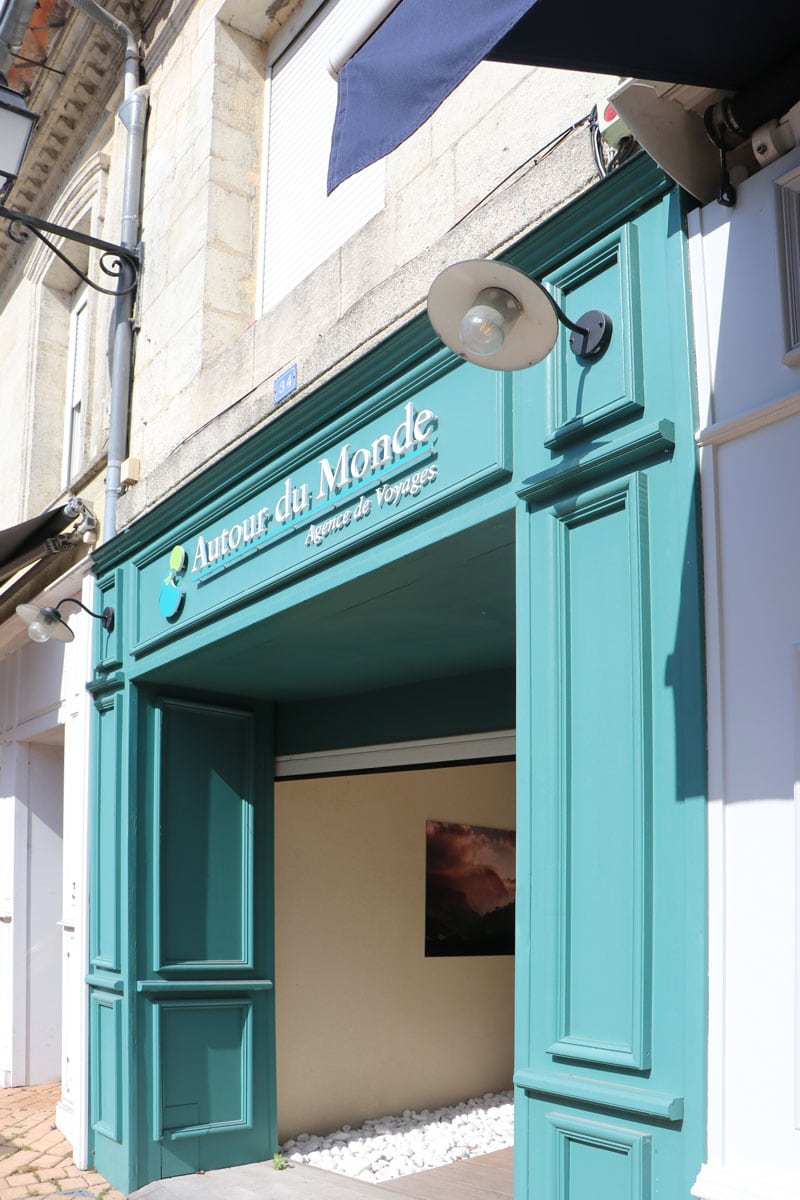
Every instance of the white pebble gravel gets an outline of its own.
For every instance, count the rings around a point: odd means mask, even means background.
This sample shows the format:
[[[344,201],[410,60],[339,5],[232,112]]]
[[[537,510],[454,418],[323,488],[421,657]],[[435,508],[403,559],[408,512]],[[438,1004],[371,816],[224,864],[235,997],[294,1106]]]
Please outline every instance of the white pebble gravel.
[[[282,1146],[281,1151],[289,1161],[309,1165],[373,1183],[383,1182],[419,1171],[431,1169],[462,1159],[513,1146],[513,1092],[491,1093],[437,1110],[406,1111],[400,1116],[389,1116],[368,1120],[356,1130],[347,1125],[340,1130],[324,1136],[302,1133]]]

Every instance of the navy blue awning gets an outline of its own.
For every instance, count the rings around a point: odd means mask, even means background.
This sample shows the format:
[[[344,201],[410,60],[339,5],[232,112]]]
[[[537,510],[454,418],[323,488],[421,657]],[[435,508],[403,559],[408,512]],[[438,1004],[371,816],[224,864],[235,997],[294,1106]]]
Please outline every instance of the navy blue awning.
[[[329,169],[328,190],[384,155],[410,136],[483,58],[738,91],[800,49],[800,23],[796,6],[783,0],[762,0],[753,17],[715,0],[673,0],[659,7],[631,0],[500,0],[402,0],[341,71]]]

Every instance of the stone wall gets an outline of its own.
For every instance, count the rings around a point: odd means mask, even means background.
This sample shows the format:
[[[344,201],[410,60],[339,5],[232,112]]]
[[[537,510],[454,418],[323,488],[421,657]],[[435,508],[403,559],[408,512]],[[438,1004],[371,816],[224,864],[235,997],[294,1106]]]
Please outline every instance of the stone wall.
[[[581,126],[540,163],[535,156],[558,134],[585,116],[608,83],[601,77],[482,63],[424,127],[386,159],[386,202],[382,211],[307,277],[273,311],[258,315],[257,276],[261,242],[264,96],[273,36],[284,23],[275,17],[260,30],[243,32],[226,21],[245,24],[230,6],[220,13],[214,0],[185,10],[182,23],[164,21],[147,52],[151,107],[143,206],[146,261],[142,290],[131,430],[131,455],[141,460],[143,480],[120,501],[120,528],[257,427],[275,416],[272,383],[285,366],[297,363],[298,388],[289,403],[301,403],[307,393],[420,311],[437,270],[459,258],[493,255],[596,179],[587,130]]]
[[[597,179],[585,123],[551,148],[552,140],[585,117],[612,82],[599,77],[495,63],[482,63],[421,129],[386,159],[385,207],[263,317],[259,311],[258,278],[263,238],[264,115],[270,59],[319,6],[319,0],[269,5],[258,15],[238,0],[182,0],[119,13],[141,31],[150,104],[142,203],[143,271],[137,311],[136,359],[131,408],[130,455],[141,462],[141,479],[119,502],[120,529],[263,423],[280,416],[273,403],[273,379],[290,364],[297,364],[298,388],[288,403],[302,403],[309,392],[422,310],[429,285],[440,269],[459,258],[493,256]],[[88,220],[94,233],[114,242],[119,239],[125,132],[114,114],[122,94],[118,48],[81,13],[73,10],[48,59],[67,75],[41,75],[30,101],[48,110],[12,199],[36,214],[73,225]],[[63,308],[74,289],[48,250],[7,252],[0,276],[0,367],[11,386],[0,402],[14,441],[1,450],[0,523],[9,524],[50,504],[60,491],[64,383]],[[108,417],[109,380],[105,356],[110,303],[93,297],[91,371],[84,464],[100,492]],[[102,194],[87,198],[82,183],[100,158],[106,166]],[[70,192],[87,204],[63,203]],[[46,179],[40,168],[44,156],[50,164]],[[81,96],[91,111],[75,110]]]

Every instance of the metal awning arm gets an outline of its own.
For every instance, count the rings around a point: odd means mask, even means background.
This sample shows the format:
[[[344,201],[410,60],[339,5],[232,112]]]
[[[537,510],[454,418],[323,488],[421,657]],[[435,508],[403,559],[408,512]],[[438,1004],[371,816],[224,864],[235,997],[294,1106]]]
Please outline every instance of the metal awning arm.
[[[17,243],[24,244],[31,233],[42,242],[82,280],[95,290],[106,295],[121,296],[134,292],[137,286],[140,268],[140,254],[138,249],[127,248],[0,205],[0,219],[8,220],[8,236]],[[117,279],[118,287],[106,288],[90,279],[71,259],[48,238],[47,234],[67,239],[100,251],[99,267],[108,276]]]

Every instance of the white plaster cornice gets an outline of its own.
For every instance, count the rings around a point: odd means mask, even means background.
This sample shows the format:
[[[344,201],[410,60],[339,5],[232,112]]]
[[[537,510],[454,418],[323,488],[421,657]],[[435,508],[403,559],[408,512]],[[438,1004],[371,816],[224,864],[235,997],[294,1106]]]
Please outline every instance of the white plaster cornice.
[[[695,437],[697,445],[701,447],[717,445],[733,441],[800,413],[800,391],[773,403],[752,410],[731,420],[708,425],[696,432]]]

